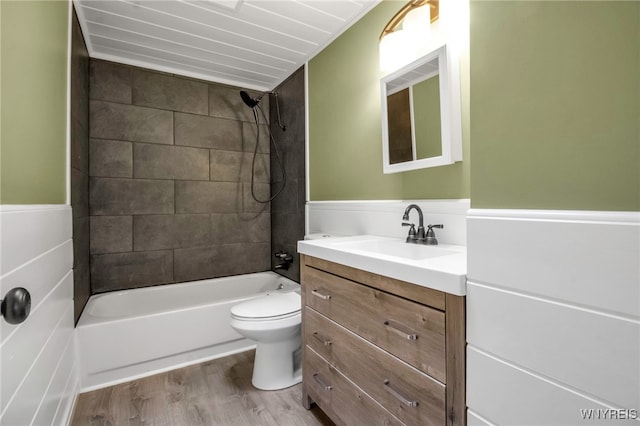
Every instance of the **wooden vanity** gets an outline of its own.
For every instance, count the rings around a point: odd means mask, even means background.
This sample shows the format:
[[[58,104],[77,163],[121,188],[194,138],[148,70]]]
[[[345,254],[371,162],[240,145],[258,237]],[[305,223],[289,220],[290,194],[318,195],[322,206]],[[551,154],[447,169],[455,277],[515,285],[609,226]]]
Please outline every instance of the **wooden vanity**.
[[[466,425],[465,384],[465,298],[310,256],[301,254],[303,360],[303,405],[309,409],[314,402],[337,424],[353,426],[364,425]]]

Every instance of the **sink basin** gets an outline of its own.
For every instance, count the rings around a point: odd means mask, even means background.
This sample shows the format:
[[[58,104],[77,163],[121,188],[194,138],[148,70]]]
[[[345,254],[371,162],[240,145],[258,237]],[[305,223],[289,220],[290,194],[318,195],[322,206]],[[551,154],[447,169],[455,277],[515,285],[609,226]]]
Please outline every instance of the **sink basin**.
[[[431,246],[418,244],[406,243],[404,238],[395,238],[367,235],[360,236],[328,238],[317,240],[307,240],[298,242],[298,252],[305,255],[316,257],[370,272],[457,295],[466,295],[466,247],[446,244]]]
[[[405,259],[418,260],[454,254],[457,252],[436,246],[432,246],[380,239],[363,241],[341,244],[344,249],[356,250],[389,256],[397,257]]]

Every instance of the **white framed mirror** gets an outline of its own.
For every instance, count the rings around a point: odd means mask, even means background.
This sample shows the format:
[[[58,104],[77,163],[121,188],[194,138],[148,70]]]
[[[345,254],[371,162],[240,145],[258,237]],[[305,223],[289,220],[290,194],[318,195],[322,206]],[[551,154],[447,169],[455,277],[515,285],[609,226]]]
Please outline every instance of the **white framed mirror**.
[[[458,61],[447,45],[444,45],[381,79],[381,96],[383,155],[383,173],[393,173],[451,164],[462,159],[460,93],[459,68]]]

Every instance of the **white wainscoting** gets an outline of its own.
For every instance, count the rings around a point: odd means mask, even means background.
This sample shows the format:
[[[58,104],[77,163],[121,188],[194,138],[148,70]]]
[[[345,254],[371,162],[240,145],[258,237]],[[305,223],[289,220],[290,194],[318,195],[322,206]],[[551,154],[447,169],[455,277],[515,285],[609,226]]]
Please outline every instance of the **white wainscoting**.
[[[425,228],[427,224],[444,224],[444,229],[436,229],[436,235],[440,243],[447,244],[466,245],[466,217],[470,204],[469,199],[452,200],[419,200],[391,201],[383,200],[361,201],[354,200],[348,201],[308,201],[306,207],[306,234],[355,235],[367,234],[390,237],[405,238],[409,228],[401,226],[403,213],[409,204],[418,204],[423,212]],[[418,226],[418,214],[413,210],[410,214],[410,221]]]
[[[537,425],[596,424],[640,424],[638,420],[628,418],[640,414],[640,213],[495,210],[471,209],[468,217],[467,372],[467,403],[472,424]],[[589,409],[598,410],[592,420],[583,420]]]
[[[0,424],[14,425],[33,424],[42,425],[47,424],[62,425],[67,423],[79,383],[74,333],[73,310],[73,284],[72,215],[70,206],[56,205],[52,206],[2,206],[0,210],[0,291],[3,296],[10,289],[17,286],[25,287],[30,292],[32,299],[31,315],[22,324],[12,325],[2,321],[0,328],[0,372],[2,376],[0,394]]]

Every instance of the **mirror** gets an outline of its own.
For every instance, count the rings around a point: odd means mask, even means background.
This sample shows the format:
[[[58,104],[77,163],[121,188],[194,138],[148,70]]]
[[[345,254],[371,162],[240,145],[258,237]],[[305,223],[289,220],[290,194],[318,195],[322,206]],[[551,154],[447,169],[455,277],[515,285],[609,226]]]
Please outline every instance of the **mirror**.
[[[462,160],[461,142],[460,97],[458,65],[454,62],[445,45],[385,77],[381,81],[383,148],[383,173],[392,173],[451,164]]]

